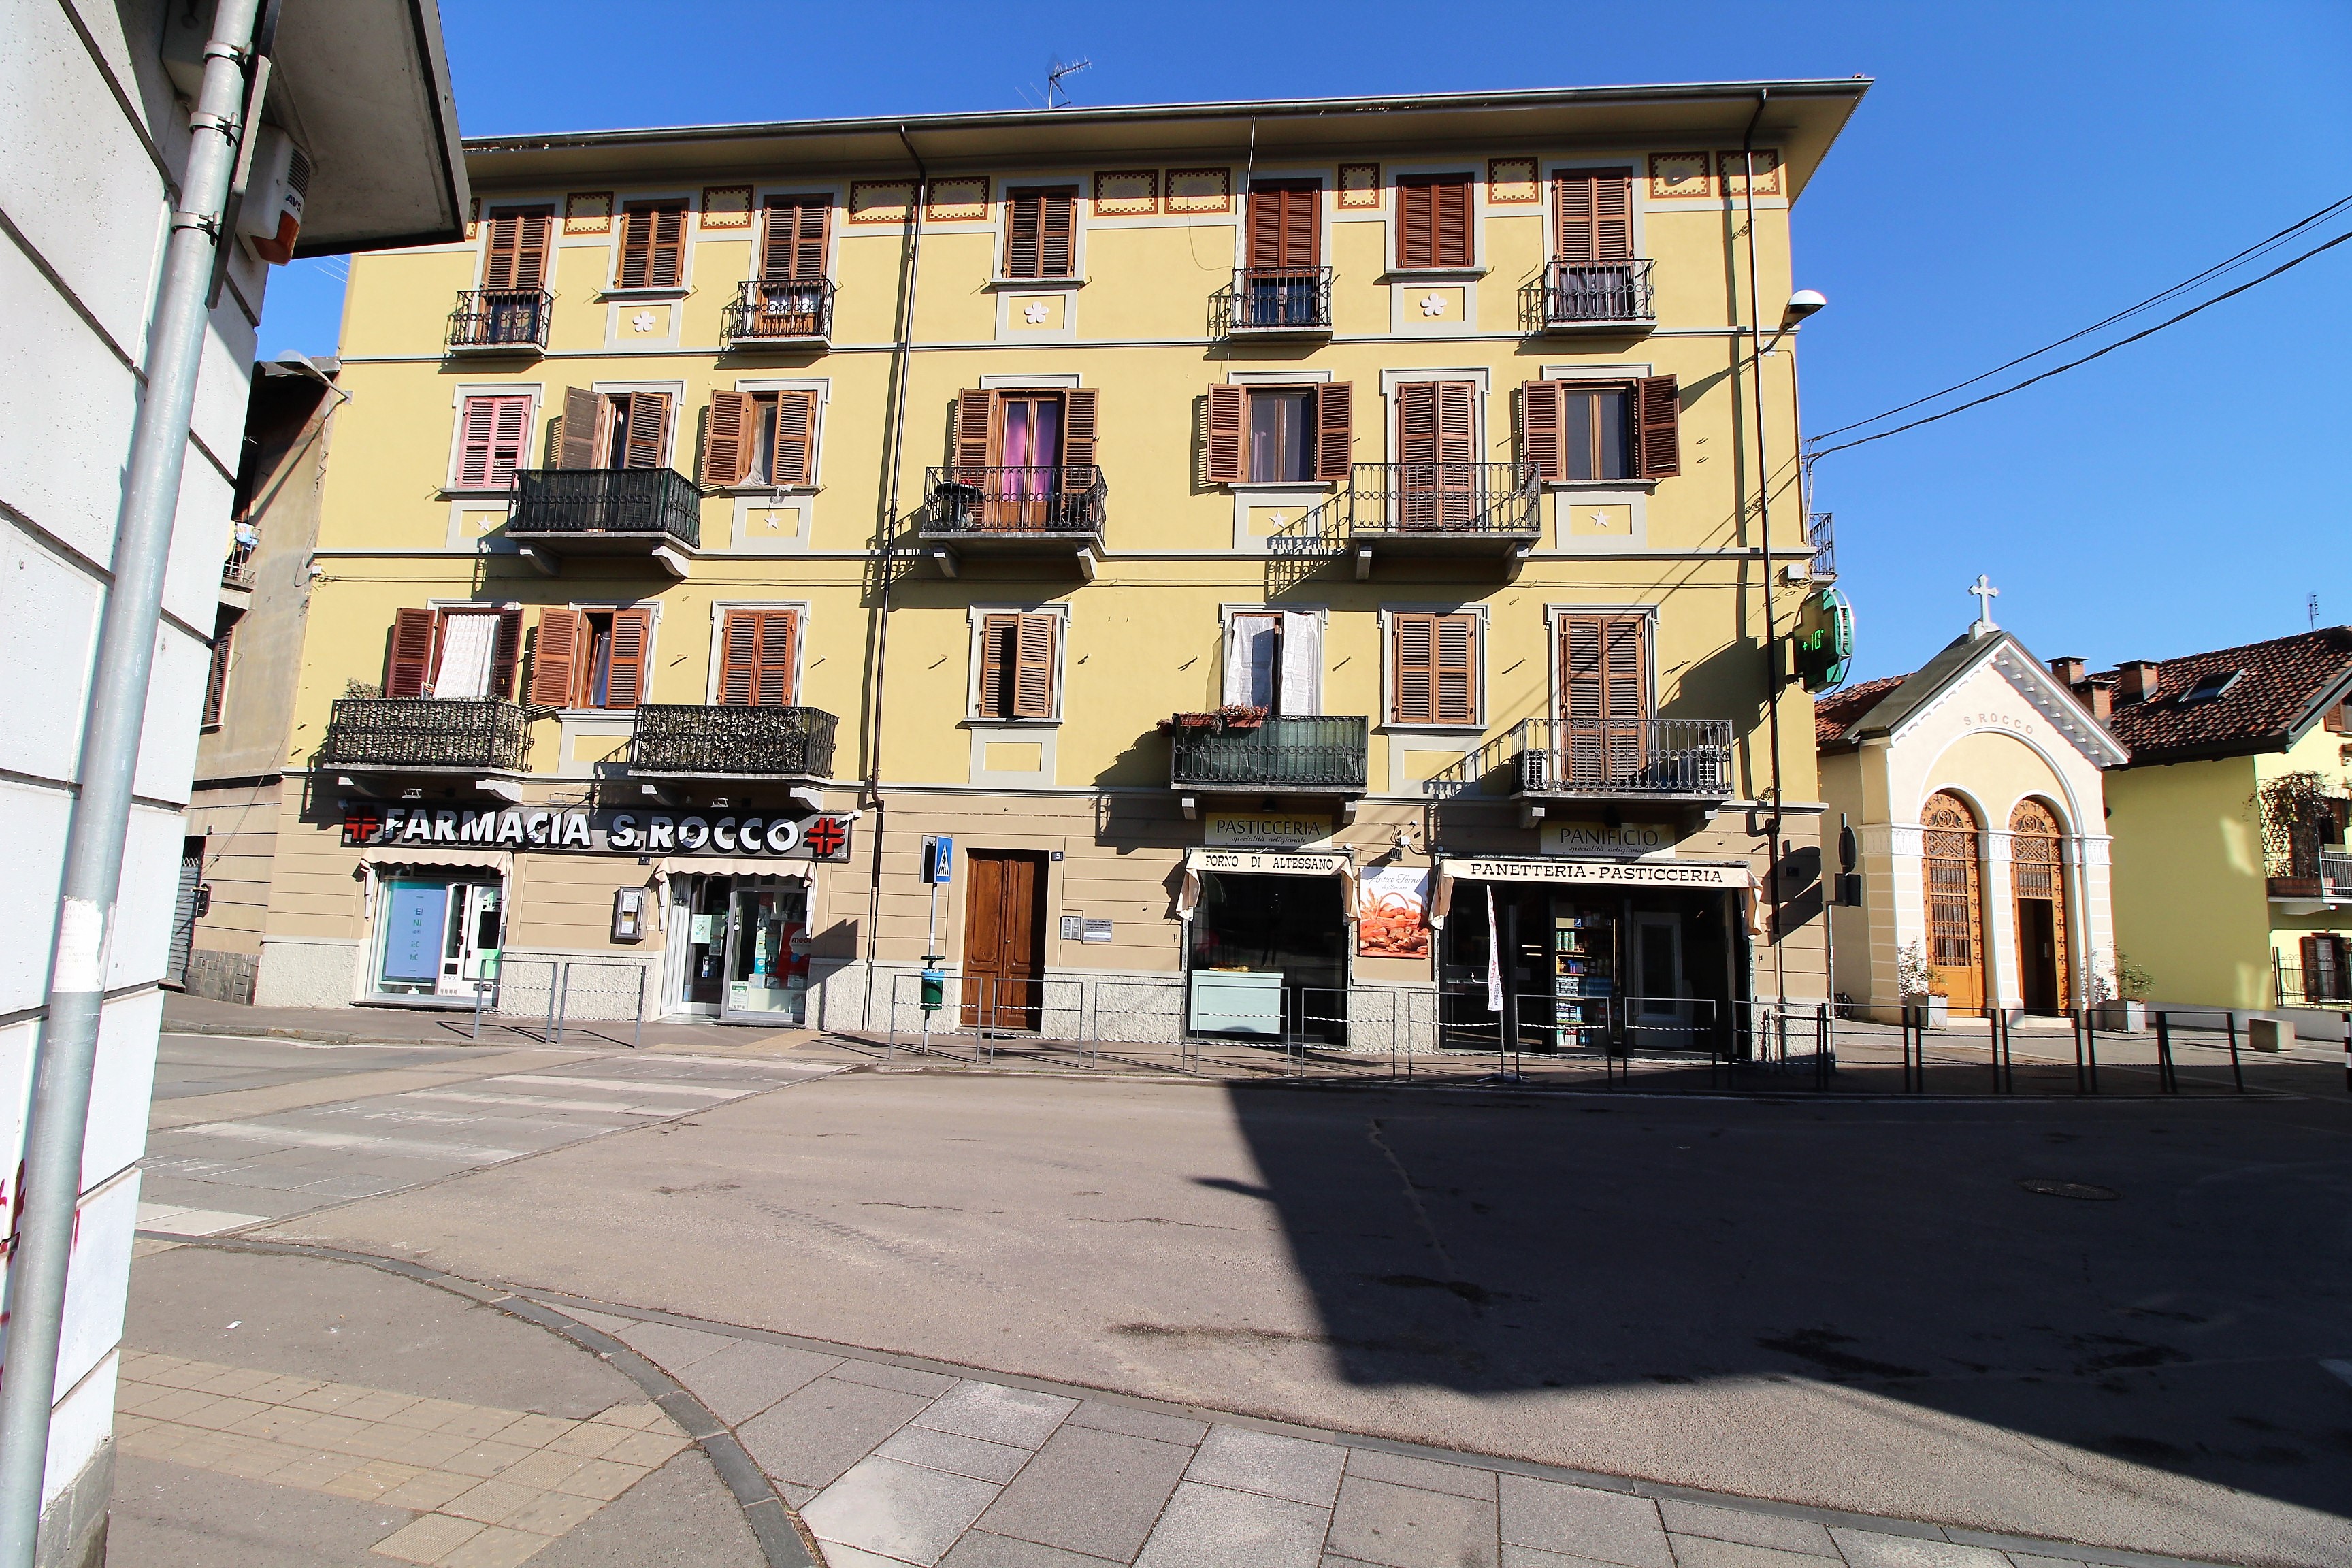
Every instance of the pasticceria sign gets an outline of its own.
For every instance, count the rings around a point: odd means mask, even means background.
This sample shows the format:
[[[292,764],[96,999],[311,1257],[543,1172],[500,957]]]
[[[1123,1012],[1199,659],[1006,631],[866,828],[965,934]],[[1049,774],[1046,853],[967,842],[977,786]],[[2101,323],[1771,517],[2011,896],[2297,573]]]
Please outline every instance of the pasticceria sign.
[[[466,847],[614,854],[752,857],[838,862],[849,859],[851,818],[828,814],[796,817],[748,815],[684,815],[542,807],[488,809],[344,805],[341,843],[347,847]]]

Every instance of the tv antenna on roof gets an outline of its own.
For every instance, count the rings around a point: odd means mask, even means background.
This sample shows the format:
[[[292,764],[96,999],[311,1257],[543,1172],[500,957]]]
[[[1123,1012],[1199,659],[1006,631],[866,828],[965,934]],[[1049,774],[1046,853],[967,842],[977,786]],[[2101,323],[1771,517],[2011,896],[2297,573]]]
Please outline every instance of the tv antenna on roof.
[[[1045,87],[1045,108],[1050,109],[1068,105],[1072,101],[1062,83],[1066,78],[1089,68],[1092,62],[1085,58],[1066,64],[1055,57],[1050,63]],[[1056,93],[1062,101],[1057,105],[1055,101]]]
[[[2315,593],[2309,593],[2306,597],[2306,606],[2307,619],[2310,629],[2315,630],[2319,616],[2318,599]]]

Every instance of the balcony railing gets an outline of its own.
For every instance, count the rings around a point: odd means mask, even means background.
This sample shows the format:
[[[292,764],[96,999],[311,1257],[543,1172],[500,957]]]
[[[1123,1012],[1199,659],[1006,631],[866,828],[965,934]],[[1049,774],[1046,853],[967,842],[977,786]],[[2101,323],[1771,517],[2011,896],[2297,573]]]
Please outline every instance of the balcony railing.
[[[1233,284],[1212,296],[1212,334],[1221,336],[1234,332],[1293,333],[1330,331],[1333,269],[1328,267],[1292,268],[1236,268]]]
[[[553,296],[544,289],[462,291],[449,319],[447,346],[452,349],[546,348]]]
[[[1347,535],[1402,534],[1538,535],[1538,485],[1533,466],[1504,463],[1436,462],[1353,465],[1349,487],[1336,511]]]
[[[1362,793],[1366,787],[1368,720],[1362,716],[1268,717],[1255,727],[1241,727],[1226,720],[1179,714],[1171,725],[1171,787],[1179,789]]]
[[[326,738],[316,761],[320,766],[375,770],[528,771],[531,710],[502,699],[461,700],[343,698],[333,700]]]
[[[829,340],[835,285],[825,280],[778,282],[753,280],[740,284],[736,300],[727,308],[724,331],[730,350],[764,343],[785,344]]]
[[[767,777],[831,778],[837,721],[835,715],[814,708],[699,705],[645,705],[636,709],[628,764],[632,773],[651,776]]]
[[[1107,489],[1098,467],[1092,465],[987,467],[960,465],[926,469],[926,501],[919,523],[920,533],[973,538],[992,536],[1086,536],[1100,533],[1103,524]]]
[[[1525,330],[1538,331],[1592,327],[1645,327],[1654,323],[1652,259],[1639,258],[1616,261],[1594,262],[1553,261],[1547,265],[1541,280],[1521,289],[1521,310]]]
[[[1725,799],[1733,795],[1732,727],[1728,721],[1654,719],[1599,722],[1557,720],[1525,720],[1513,733],[1517,751],[1517,788],[1526,795],[1597,795]]]
[[[2267,879],[2267,893],[2269,898],[2324,901],[2352,900],[2352,852],[2322,848],[2315,854],[2306,850],[2272,863]]]
[[[1815,581],[1831,582],[1836,578],[1833,513],[1818,512],[1809,515],[1807,542],[1811,553],[1810,575]]]
[[[257,537],[243,532],[234,540],[223,564],[221,581],[226,586],[249,590],[255,585],[253,560],[258,542]]]
[[[698,549],[701,491],[694,483],[667,468],[519,469],[507,533],[527,540],[544,536],[593,535],[642,538],[652,543],[674,542]]]

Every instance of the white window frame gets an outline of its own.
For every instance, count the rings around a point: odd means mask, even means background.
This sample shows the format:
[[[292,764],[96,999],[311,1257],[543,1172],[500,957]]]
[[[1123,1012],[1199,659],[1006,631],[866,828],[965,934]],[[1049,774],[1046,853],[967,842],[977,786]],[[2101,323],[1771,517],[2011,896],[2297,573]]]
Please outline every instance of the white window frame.
[[[710,605],[710,627],[705,706],[719,706],[719,682],[723,661],[724,627],[728,612],[740,610],[790,611],[795,617],[795,641],[792,677],[794,706],[806,706],[800,700],[804,694],[803,684],[809,666],[807,658],[808,637],[812,611],[810,600],[715,599]]]
[[[700,191],[698,187],[635,191],[614,194],[605,269],[598,289],[601,300],[679,300],[694,292],[694,265],[700,216]],[[681,198],[685,204],[686,223],[681,249],[679,281],[676,285],[624,289],[617,281],[623,253],[626,209],[633,205],[665,201]]]
[[[751,252],[744,281],[756,281],[763,240],[766,200],[772,195],[827,194],[831,203],[822,274],[826,282],[836,282],[841,231],[847,219],[847,187],[838,181],[814,180],[803,182],[777,181],[756,184],[753,188],[750,237]]]
[[[996,174],[990,201],[991,215],[986,226],[991,237],[992,251],[986,288],[991,290],[1017,289],[1045,292],[1056,287],[1079,288],[1088,281],[1087,231],[1091,218],[1092,195],[1090,172],[1059,172]],[[1072,244],[1072,270],[1068,275],[1013,279],[1003,272],[1005,245],[1010,225],[1011,192],[1015,188],[1066,186],[1075,189]]]
[[[1484,157],[1477,159],[1409,163],[1384,165],[1381,172],[1383,247],[1380,282],[1411,284],[1435,281],[1480,279],[1491,270],[1486,234],[1487,181]],[[1402,225],[1402,201],[1396,195],[1402,180],[1414,175],[1467,174],[1473,189],[1469,210],[1472,244],[1471,266],[1405,269],[1397,264]]]
[[[530,609],[564,608],[582,613],[611,613],[639,608],[650,609],[645,658],[645,689],[640,690],[638,706],[645,706],[650,700],[647,693],[656,672],[664,601],[657,597],[618,601],[570,601],[561,605],[546,605],[525,606],[526,617],[522,629],[526,633],[535,630],[536,621],[528,615]],[[568,706],[559,710],[558,719],[594,718],[634,713],[634,709]],[[536,652],[534,648],[530,673],[535,674]]]
[[[1381,370],[1380,376],[1384,461],[1392,464],[1403,462],[1398,446],[1396,395],[1402,384],[1454,381],[1474,383],[1478,389],[1474,405],[1474,450],[1480,455],[1474,461],[1509,461],[1507,452],[1500,459],[1490,455],[1488,408],[1492,396],[1490,367],[1475,366],[1446,369]]]
[[[683,475],[677,458],[687,419],[686,404],[687,384],[682,380],[646,380],[643,381],[599,381],[593,383],[588,390],[601,399],[612,395],[644,392],[667,394],[671,408],[668,448],[665,455],[665,466]],[[600,415],[599,441],[602,437],[601,422],[607,416]],[[601,455],[608,459],[614,455],[607,452]]]
[[[824,437],[829,409],[831,377],[777,378],[772,376],[739,378],[730,390],[748,396],[757,394],[807,391],[815,393],[815,411],[812,425],[810,478],[806,485],[782,486],[749,482],[710,492],[735,495],[814,496],[823,489]],[[747,430],[744,440],[753,439]]]
[[[475,397],[528,395],[530,400],[523,445],[519,454],[518,470],[539,465],[524,460],[533,456],[545,438],[541,418],[544,402],[544,383],[457,383],[453,389],[451,430],[443,489],[445,497],[476,497],[507,493],[503,487],[465,487],[457,483],[464,446],[466,403]]]
[[[1438,603],[1402,602],[1379,606],[1379,712],[1374,728],[1390,734],[1483,734],[1490,726],[1491,715],[1486,679],[1493,617],[1488,605],[1482,602]],[[1479,719],[1472,723],[1402,723],[1391,721],[1393,672],[1389,654],[1391,644],[1393,617],[1398,614],[1472,615],[1477,618],[1476,654],[1475,660],[1475,700]]]
[[[1329,673],[1329,606],[1323,605],[1275,605],[1244,602],[1222,602],[1218,607],[1219,622],[1218,652],[1219,663],[1217,690],[1221,703],[1229,672],[1225,668],[1225,654],[1230,646],[1232,622],[1238,616],[1279,616],[1286,614],[1310,615],[1318,620],[1324,662],[1317,676],[1318,708],[1322,706],[1323,687]],[[1278,688],[1281,675],[1277,668],[1276,679]]]
[[[1064,687],[1070,660],[1070,607],[1066,602],[975,604],[968,607],[968,668],[964,726],[990,729],[1031,729],[1058,727],[1065,721]],[[979,687],[984,662],[981,640],[987,617],[999,615],[1046,615],[1057,617],[1055,668],[1053,672],[1052,711],[1050,718],[1003,718],[979,713]]]
[[[1548,704],[1545,718],[1554,720],[1563,717],[1560,684],[1561,646],[1565,619],[1574,616],[1614,616],[1641,617],[1643,623],[1645,689],[1645,711],[1655,718],[1658,702],[1658,646],[1659,605],[1654,603],[1608,603],[1577,604],[1548,603],[1544,607],[1546,642]]]

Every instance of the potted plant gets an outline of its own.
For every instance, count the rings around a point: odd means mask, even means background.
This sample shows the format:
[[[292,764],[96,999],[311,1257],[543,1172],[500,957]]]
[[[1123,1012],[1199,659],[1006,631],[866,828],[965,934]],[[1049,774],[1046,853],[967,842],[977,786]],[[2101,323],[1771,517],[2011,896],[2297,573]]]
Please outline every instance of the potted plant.
[[[1943,1027],[1949,1022],[1949,1000],[1936,968],[1927,962],[1924,943],[1917,941],[1898,950],[1898,981],[1902,1002],[1906,1007],[1919,1006],[1926,1008],[1926,1023],[1928,1027]]]
[[[1268,709],[1257,706],[1228,705],[1212,710],[1181,713],[1160,722],[1160,728],[1162,733],[1173,733],[1176,730],[1201,731],[1221,733],[1254,731],[1262,726],[1268,716]]]
[[[2146,1028],[2146,1000],[2154,982],[2151,972],[2117,953],[2111,980],[2103,953],[2092,952],[2085,985],[2085,1003],[2097,1027],[2113,1032],[2140,1032]]]

